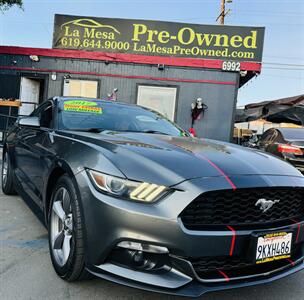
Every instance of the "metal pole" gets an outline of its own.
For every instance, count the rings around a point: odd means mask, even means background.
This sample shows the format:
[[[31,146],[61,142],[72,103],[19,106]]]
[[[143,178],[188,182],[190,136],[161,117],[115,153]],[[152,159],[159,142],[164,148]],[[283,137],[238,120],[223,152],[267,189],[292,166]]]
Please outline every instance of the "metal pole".
[[[221,9],[220,13],[219,22],[221,25],[224,25],[225,11],[225,0],[221,0]]]

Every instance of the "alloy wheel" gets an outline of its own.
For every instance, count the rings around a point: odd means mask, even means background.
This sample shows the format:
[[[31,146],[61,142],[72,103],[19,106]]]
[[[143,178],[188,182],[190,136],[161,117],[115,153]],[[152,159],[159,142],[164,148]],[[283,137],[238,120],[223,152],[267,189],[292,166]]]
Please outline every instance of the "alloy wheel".
[[[73,218],[71,204],[71,198],[69,193],[67,189],[61,186],[56,192],[53,202],[52,206],[50,222],[51,246],[54,257],[57,263],[61,267],[65,265],[69,257],[71,250],[71,244],[73,236]]]
[[[2,182],[3,186],[5,186],[7,182],[8,170],[8,155],[9,154],[5,153],[3,161],[2,172]]]

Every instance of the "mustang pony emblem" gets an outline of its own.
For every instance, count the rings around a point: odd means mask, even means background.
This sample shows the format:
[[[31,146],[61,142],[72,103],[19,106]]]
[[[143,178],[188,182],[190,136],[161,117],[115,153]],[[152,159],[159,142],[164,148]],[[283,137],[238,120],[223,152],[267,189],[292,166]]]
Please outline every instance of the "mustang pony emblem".
[[[259,206],[263,213],[267,212],[269,209],[273,207],[273,205],[280,202],[280,200],[268,200],[261,198],[263,199],[259,199],[256,203],[255,206]]]

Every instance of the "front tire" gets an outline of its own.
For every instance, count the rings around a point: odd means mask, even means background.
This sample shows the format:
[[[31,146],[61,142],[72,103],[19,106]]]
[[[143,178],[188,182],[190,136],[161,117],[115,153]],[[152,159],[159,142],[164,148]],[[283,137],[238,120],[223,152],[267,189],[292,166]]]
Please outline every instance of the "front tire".
[[[67,281],[74,281],[83,279],[88,277],[88,273],[85,268],[84,257],[84,239],[79,201],[75,187],[73,182],[68,175],[64,175],[59,178],[56,184],[52,194],[49,213],[48,216],[48,230],[50,254],[53,266],[57,274],[63,279]]]
[[[4,194],[9,195],[15,195],[17,194],[15,189],[14,186],[14,176],[13,169],[12,169],[9,157],[8,152],[5,152],[3,156],[2,169],[2,177],[1,175],[2,181],[2,190]]]

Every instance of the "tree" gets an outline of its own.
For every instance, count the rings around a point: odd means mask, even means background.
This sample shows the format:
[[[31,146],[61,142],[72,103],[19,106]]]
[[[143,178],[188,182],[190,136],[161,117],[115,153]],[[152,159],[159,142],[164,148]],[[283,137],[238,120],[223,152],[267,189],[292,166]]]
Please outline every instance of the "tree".
[[[23,7],[23,0],[0,0],[0,11],[4,11],[7,10],[13,6],[16,5],[20,8],[22,9]]]

